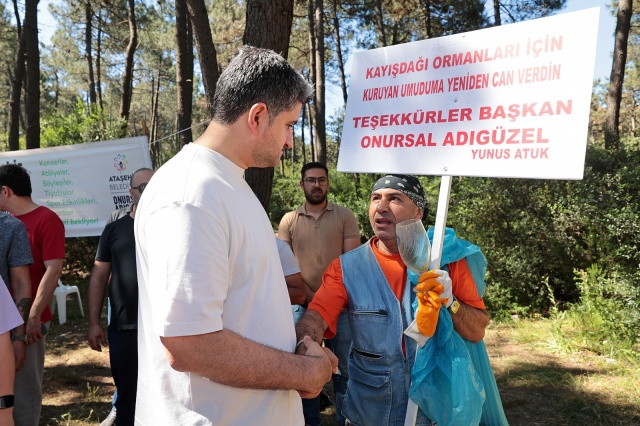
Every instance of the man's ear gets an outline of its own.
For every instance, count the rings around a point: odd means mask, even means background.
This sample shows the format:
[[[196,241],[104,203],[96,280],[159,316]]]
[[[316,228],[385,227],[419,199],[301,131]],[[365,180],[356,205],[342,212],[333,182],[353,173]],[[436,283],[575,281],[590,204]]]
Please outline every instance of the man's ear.
[[[13,191],[12,190],[9,186],[3,185],[4,186],[0,186],[0,194],[2,194],[4,193],[7,197],[11,195],[12,195]]]
[[[264,127],[269,125],[269,115],[267,106],[264,102],[260,102],[251,106],[249,110],[248,119],[248,125],[252,132],[252,133],[259,134]]]

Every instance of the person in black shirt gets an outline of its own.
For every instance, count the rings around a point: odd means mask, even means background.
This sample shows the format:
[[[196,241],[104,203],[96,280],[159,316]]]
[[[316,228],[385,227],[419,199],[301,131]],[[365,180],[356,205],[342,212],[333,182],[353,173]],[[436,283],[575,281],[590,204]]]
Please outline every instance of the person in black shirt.
[[[124,216],[106,226],[101,236],[89,285],[89,329],[87,338],[91,348],[101,352],[101,346],[107,344],[104,331],[100,323],[100,316],[104,302],[107,285],[111,308],[111,315],[108,331],[109,351],[112,375],[117,389],[115,425],[134,425],[137,384],[137,338],[138,292],[134,231],[134,222],[136,207],[147,184],[153,175],[153,171],[147,168],[136,170],[131,178],[130,193],[134,201],[130,214]]]

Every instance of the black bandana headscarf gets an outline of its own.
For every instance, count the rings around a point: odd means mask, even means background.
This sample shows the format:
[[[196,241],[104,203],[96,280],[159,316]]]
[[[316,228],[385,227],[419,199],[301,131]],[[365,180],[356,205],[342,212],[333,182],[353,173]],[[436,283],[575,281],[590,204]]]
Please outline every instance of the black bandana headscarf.
[[[426,201],[423,188],[417,178],[409,175],[395,174],[389,174],[377,180],[371,192],[384,188],[393,188],[407,195],[418,207],[421,211],[425,211]]]

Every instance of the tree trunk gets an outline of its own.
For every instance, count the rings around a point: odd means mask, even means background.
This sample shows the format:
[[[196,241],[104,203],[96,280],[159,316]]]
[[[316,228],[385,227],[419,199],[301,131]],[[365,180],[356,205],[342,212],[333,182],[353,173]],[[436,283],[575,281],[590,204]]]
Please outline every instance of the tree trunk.
[[[26,123],[26,149],[40,148],[40,77],[39,54],[37,20],[37,12],[38,0],[26,0],[25,5],[25,17],[24,21],[23,34],[25,38],[26,70],[26,75],[25,86],[26,92],[25,101]]]
[[[308,106],[308,104],[304,104],[306,105],[303,105],[302,113],[301,130],[301,141],[302,157],[303,165],[307,163],[306,155],[305,136],[305,131],[306,113]]]
[[[160,73],[159,68],[156,71],[156,75],[152,82],[152,100],[151,123],[150,138],[150,142],[153,143],[158,139],[157,132],[158,110],[158,104],[160,81]],[[153,83],[155,79],[155,84]]]
[[[346,106],[348,96],[344,64],[344,60],[342,52],[340,29],[340,21],[338,15],[338,0],[333,0],[334,23],[336,42],[336,52],[340,77],[341,86],[343,97],[343,101]]]
[[[102,35],[102,11],[100,8],[98,15],[97,23],[98,25],[97,29],[96,50],[96,88],[99,110],[103,111],[104,107],[102,95],[101,84],[101,69]],[[104,130],[105,124],[101,114],[101,125]]]
[[[310,162],[316,161],[315,146],[314,141],[313,122],[313,118],[312,109],[310,105],[308,105],[307,112],[307,116],[309,124],[310,144]]]
[[[378,31],[379,41],[381,47],[386,47],[387,43],[386,30],[384,22],[384,16],[382,8],[382,0],[375,0],[375,14],[376,26]]]
[[[327,162],[326,151],[327,142],[326,137],[325,108],[325,96],[324,47],[324,23],[323,0],[315,0],[315,12],[316,60],[316,89],[314,93],[315,117],[317,148],[317,155],[318,161],[324,164]]]
[[[155,96],[156,77],[152,75],[151,80],[150,102],[151,108],[149,124],[147,126],[147,114],[146,107],[143,113],[143,118],[141,121],[141,130],[142,134],[148,136],[148,148],[151,158],[152,168],[156,168],[157,161],[156,156],[156,145],[158,144],[153,143],[154,139],[153,130],[153,108]],[[135,128],[135,121],[134,123],[133,123]]]
[[[500,26],[501,24],[501,19],[500,4],[500,0],[494,0],[494,25],[496,26]]]
[[[102,44],[103,23],[102,18],[102,6],[98,5],[97,26],[96,51],[96,89],[99,114],[99,123],[101,134],[100,133],[101,140],[105,138],[106,123],[104,113],[104,105],[101,86]]]
[[[129,118],[132,92],[133,71],[134,63],[134,57],[138,42],[137,25],[135,15],[135,0],[128,0],[129,43],[126,50],[125,69],[120,110],[121,125],[120,132],[121,137],[125,137]]]
[[[194,70],[193,39],[192,27],[189,18],[185,0],[175,0],[176,18],[176,81],[178,102],[177,119],[177,129],[179,140],[179,145],[184,146],[192,141],[191,121],[192,117],[193,79]]]
[[[207,10],[204,0],[186,0],[186,4],[190,15],[191,25],[201,68],[208,111],[212,116],[214,111],[214,97],[216,84],[220,74],[215,47],[213,41]]]
[[[423,10],[425,22],[425,32],[427,36],[428,40],[429,39],[433,37],[432,31],[431,12],[431,1],[429,0],[423,0],[425,1],[421,1],[421,3]]]
[[[53,75],[54,79],[54,86],[53,84],[54,90],[53,104],[56,109],[57,109],[59,105],[60,89],[60,79],[57,71],[55,71]]]
[[[87,60],[88,70],[89,92],[90,103],[91,107],[95,106],[97,100],[93,67],[92,48],[92,19],[93,13],[91,5],[91,0],[85,0],[85,52]]]
[[[16,20],[16,28],[17,30],[18,38],[21,36],[22,26],[20,17],[19,12],[18,4],[17,0],[13,0],[14,12],[14,13]]]
[[[160,143],[157,142],[158,138],[157,131],[158,133],[158,113],[159,97],[160,77],[159,64],[156,74],[157,83],[154,85],[152,81],[152,110],[150,140],[152,149],[151,150],[153,154],[153,163],[154,168],[157,167],[160,162],[160,156],[161,150]]]
[[[248,0],[246,7],[246,24],[243,39],[243,43],[257,47],[270,49],[276,52],[286,59],[288,58],[289,41],[290,37],[293,19],[293,0]],[[264,25],[267,21],[270,25]]]
[[[606,117],[604,130],[605,136],[605,148],[609,150],[617,150],[619,147],[619,128],[620,106],[621,102],[625,67],[627,55],[627,48],[632,12],[632,0],[620,0],[618,9],[615,36],[614,56],[608,92]]]
[[[315,88],[317,79],[316,74],[317,70],[316,65],[316,47],[315,24],[315,0],[308,0],[308,13],[309,35],[309,42],[310,50],[309,59],[310,63],[309,68],[309,78],[311,86]],[[314,124],[313,118],[315,115],[315,102],[307,106],[307,110],[310,139],[309,143],[310,145],[310,161],[315,161],[315,145],[313,128]],[[315,98],[315,92],[314,94],[314,100]]]
[[[10,151],[19,150],[20,116],[21,112],[21,99],[22,87],[25,76],[25,53],[26,39],[22,31],[18,42],[18,47],[14,66],[11,90],[8,146]]]
[[[248,0],[246,6],[246,24],[242,43],[257,47],[271,49],[286,59],[288,55],[289,43],[293,19],[294,0]],[[274,172],[274,168],[248,168],[245,173],[245,179],[260,201],[265,210],[269,213],[269,208],[272,191],[272,185]]]

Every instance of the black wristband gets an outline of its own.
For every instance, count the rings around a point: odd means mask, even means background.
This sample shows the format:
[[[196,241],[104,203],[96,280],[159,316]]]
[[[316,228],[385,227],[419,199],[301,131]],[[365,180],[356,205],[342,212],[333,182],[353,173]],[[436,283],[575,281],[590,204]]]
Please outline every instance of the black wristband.
[[[6,409],[14,406],[14,395],[6,395],[0,397],[0,409]]]
[[[18,341],[22,342],[26,344],[28,343],[28,335],[24,334],[26,335],[12,335],[11,337],[11,341]]]

